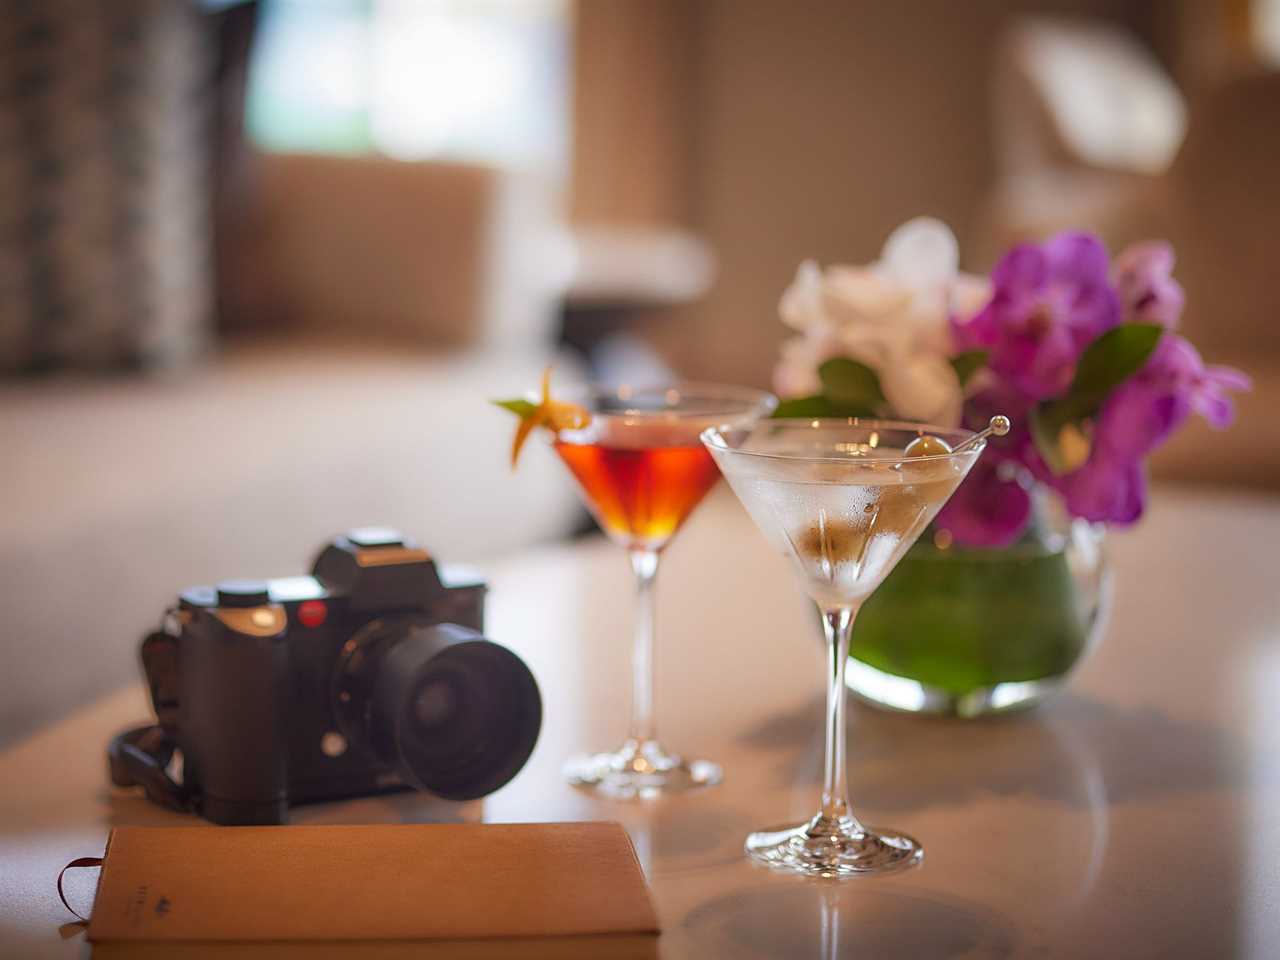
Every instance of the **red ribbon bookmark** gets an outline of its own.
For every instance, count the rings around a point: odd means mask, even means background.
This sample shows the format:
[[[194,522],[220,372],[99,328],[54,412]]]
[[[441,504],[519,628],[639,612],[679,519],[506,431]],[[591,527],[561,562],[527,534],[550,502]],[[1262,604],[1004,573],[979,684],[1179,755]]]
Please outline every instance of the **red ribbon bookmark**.
[[[82,921],[87,922],[89,918],[82,915],[69,904],[63,888],[63,879],[67,870],[74,868],[84,868],[101,867],[104,858],[96,857],[82,857],[73,860],[63,867],[57,878],[57,892],[65,908]]]

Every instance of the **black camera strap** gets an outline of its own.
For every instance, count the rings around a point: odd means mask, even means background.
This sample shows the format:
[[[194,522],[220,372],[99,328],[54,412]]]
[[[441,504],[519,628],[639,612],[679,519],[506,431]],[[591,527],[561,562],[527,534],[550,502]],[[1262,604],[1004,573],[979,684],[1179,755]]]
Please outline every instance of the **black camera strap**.
[[[157,804],[182,812],[193,811],[193,799],[188,791],[170,776],[167,770],[177,746],[160,725],[149,725],[124,731],[112,739],[108,747],[109,770],[112,783],[119,787],[143,786],[148,799]]]
[[[183,812],[194,810],[194,796],[168,774],[168,769],[174,757],[178,722],[176,636],[166,625],[177,610],[171,609],[165,613],[165,625],[145,637],[141,651],[145,673],[148,678],[150,697],[159,722],[125,731],[113,738],[107,748],[111,782],[118,787],[143,786],[147,796],[152,802]]]

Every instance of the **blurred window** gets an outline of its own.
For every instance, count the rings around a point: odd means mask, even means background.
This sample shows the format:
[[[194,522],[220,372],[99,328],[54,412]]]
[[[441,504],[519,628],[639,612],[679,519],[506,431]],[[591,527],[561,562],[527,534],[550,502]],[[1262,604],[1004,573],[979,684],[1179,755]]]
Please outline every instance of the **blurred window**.
[[[1257,56],[1268,66],[1280,68],[1280,0],[1252,0],[1252,39]]]
[[[267,150],[355,153],[375,152],[402,159],[455,159],[540,169],[563,176],[568,157],[569,0],[266,0],[253,58],[248,99],[248,128],[253,139]]]

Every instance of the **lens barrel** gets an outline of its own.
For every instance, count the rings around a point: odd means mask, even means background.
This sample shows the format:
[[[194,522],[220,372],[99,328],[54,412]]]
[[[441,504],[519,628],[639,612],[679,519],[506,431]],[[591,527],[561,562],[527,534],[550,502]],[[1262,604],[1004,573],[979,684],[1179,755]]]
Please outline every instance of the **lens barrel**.
[[[541,725],[541,700],[535,679],[520,657],[471,630],[454,624],[435,624],[414,617],[371,622],[349,641],[338,674],[339,714],[352,719],[348,724],[382,762],[397,769],[405,782],[451,800],[469,800],[487,795],[504,785],[523,767],[535,745]]]

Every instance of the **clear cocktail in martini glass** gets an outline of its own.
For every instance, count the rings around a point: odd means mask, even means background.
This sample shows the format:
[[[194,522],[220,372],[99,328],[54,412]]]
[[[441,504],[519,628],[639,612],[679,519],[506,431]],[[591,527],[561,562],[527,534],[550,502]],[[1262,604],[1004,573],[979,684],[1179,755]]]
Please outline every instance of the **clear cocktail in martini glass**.
[[[711,384],[686,383],[651,389],[595,386],[566,390],[563,398],[588,412],[590,421],[581,429],[562,429],[555,434],[552,446],[575,478],[584,502],[608,537],[625,549],[636,577],[639,608],[633,651],[633,688],[630,730],[627,740],[615,751],[572,758],[564,770],[571,783],[619,798],[646,797],[719,783],[721,768],[708,760],[690,761],[666,750],[657,740],[653,714],[654,629],[653,588],[661,554],[689,515],[721,476],[710,453],[698,439],[701,432],[714,423],[744,429],[773,410],[777,399],[761,391]]]
[[[807,822],[753,833],[747,838],[746,852],[761,863],[795,872],[830,877],[877,872],[916,864],[923,857],[919,843],[904,834],[866,827],[852,814],[847,796],[845,755],[844,676],[853,622],[860,607],[885,578],[961,482],[985,447],[983,436],[967,431],[900,422],[850,419],[778,420],[742,427],[712,427],[701,436],[727,480],[770,544],[789,559],[802,587],[822,611],[828,647],[825,771],[821,810]]]

